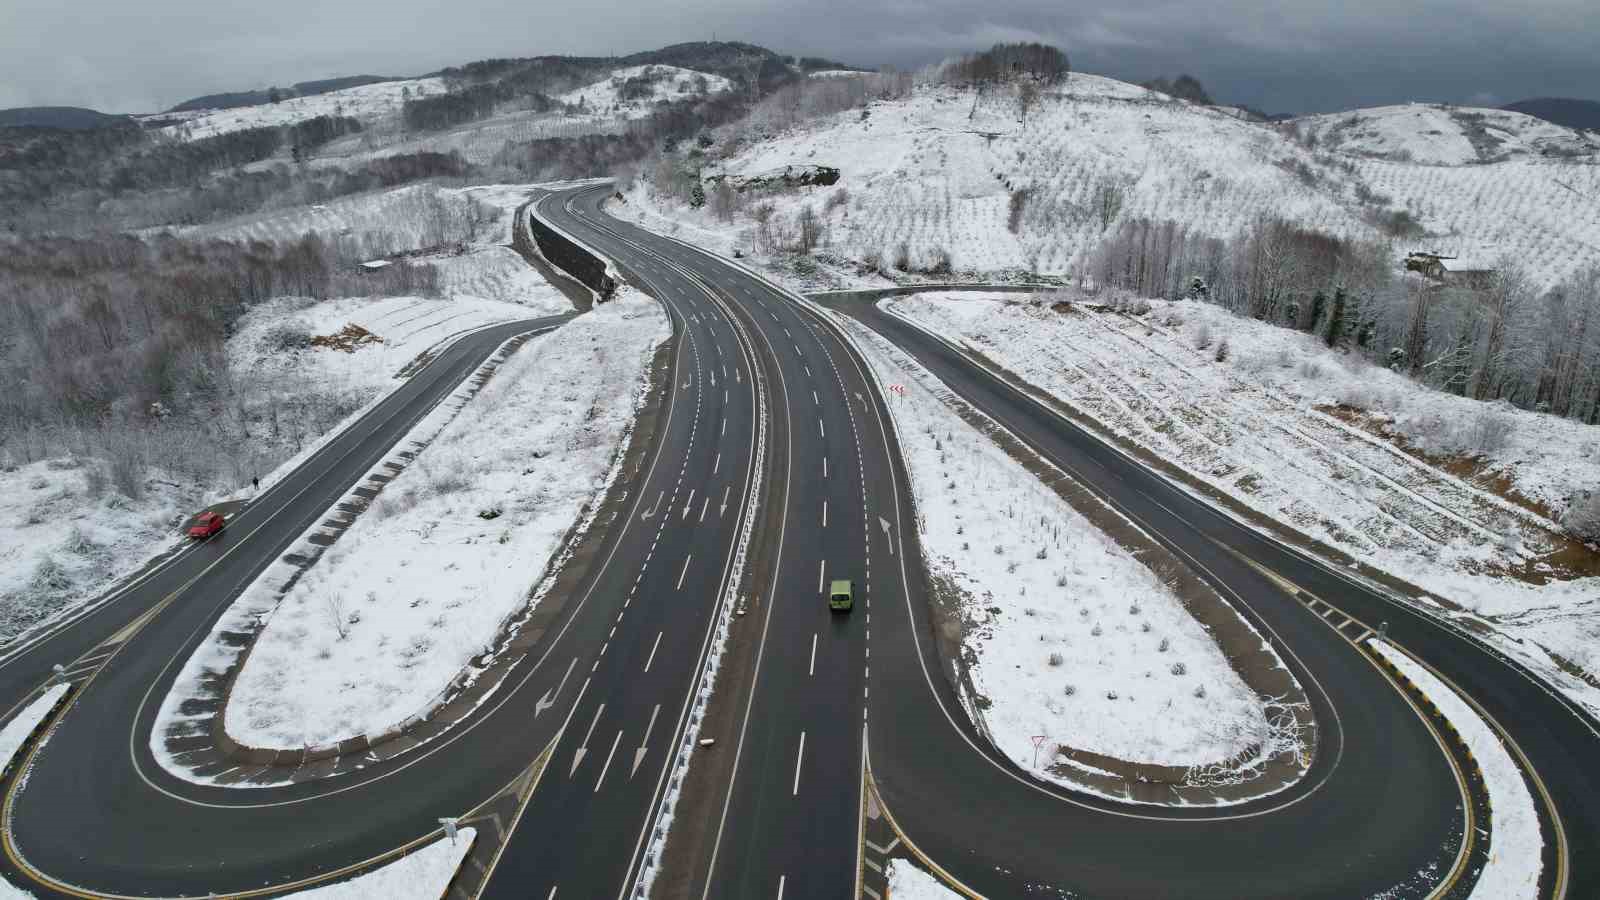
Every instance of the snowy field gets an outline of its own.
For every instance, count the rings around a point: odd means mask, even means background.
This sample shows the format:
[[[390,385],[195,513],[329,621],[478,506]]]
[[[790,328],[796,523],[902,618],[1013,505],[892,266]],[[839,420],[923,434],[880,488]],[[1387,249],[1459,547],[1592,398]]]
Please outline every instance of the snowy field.
[[[970,671],[975,688],[987,701],[963,698],[1003,753],[1037,777],[1065,782],[1049,770],[1058,760],[1049,748],[1037,760],[1031,736],[1047,735],[1051,743],[1138,763],[1184,766],[1221,762],[1255,743],[1270,747],[1274,741],[1261,703],[1228,664],[1215,643],[1161,578],[1104,534],[946,404],[959,403],[934,376],[867,329],[850,326],[880,383],[904,385],[905,392],[890,395],[889,405],[912,478],[921,535],[932,575],[951,580],[963,594],[963,650],[977,659]]]
[[[1591,485],[1600,448],[1600,429],[1556,417],[1485,404],[1422,388],[1399,375],[1327,349],[1312,337],[1239,317],[1208,304],[1155,302],[1144,317],[1096,311],[1077,303],[1069,314],[999,295],[927,295],[883,303],[885,309],[980,352],[1103,425],[1253,508],[1460,605],[1512,638],[1531,639],[1529,646],[1502,642],[1595,709],[1600,695],[1559,671],[1535,647],[1542,644],[1591,671],[1600,671],[1600,577],[1574,577],[1558,559],[1571,545],[1549,518],[1505,499],[1490,488],[1506,481],[1514,491],[1558,515],[1572,490]],[[1497,421],[1506,433],[1502,444],[1488,448],[1482,472],[1469,480],[1427,463],[1336,415],[1340,404],[1365,410],[1414,447],[1431,453],[1472,455]],[[1196,347],[1206,332],[1231,345],[1227,362],[1215,362],[1216,344]]]
[[[365,85],[311,96],[285,99],[278,103],[205,111],[191,117],[180,123],[162,128],[162,133],[181,139],[199,139],[252,128],[287,126],[321,116],[340,116],[356,118],[366,125],[397,116],[405,100],[441,94],[447,90],[441,78],[422,78]]]
[[[449,216],[465,217],[470,209],[460,190],[441,188],[428,182],[329,200],[325,203],[254,213],[215,223],[167,229],[186,238],[243,241],[291,242],[311,233],[330,241],[351,236],[366,242],[369,257],[429,247],[456,237],[456,221]],[[509,243],[509,230],[481,238]]]
[[[1530,900],[1539,896],[1538,880],[1542,865],[1541,852],[1543,846],[1535,803],[1519,768],[1495,732],[1458,694],[1424,667],[1382,641],[1369,639],[1368,644],[1427,696],[1459,734],[1482,770],[1484,783],[1489,794],[1491,811],[1489,857],[1475,884],[1471,896],[1480,900]]]
[[[305,575],[275,609],[234,685],[225,720],[229,734],[246,745],[279,748],[325,745],[351,736],[378,733],[425,709],[524,603],[566,533],[603,488],[643,390],[649,357],[668,333],[667,321],[655,302],[635,296],[605,305],[550,334],[535,338],[510,358],[483,389]]]
[[[1341,115],[1372,115],[1390,143],[1341,145],[1331,139],[1312,149],[1294,138],[1293,128],[1241,120],[1224,111],[1161,99],[1137,86],[1080,72],[1059,91],[1046,92],[1024,128],[1010,96],[1001,91],[974,104],[973,93],[944,86],[921,86],[907,99],[881,101],[794,128],[756,136],[729,159],[711,157],[706,174],[750,175],[801,163],[834,166],[842,172],[839,184],[768,196],[782,222],[809,204],[827,224],[826,249],[856,261],[891,261],[904,243],[912,267],[926,267],[942,249],[960,272],[1073,274],[1109,230],[1097,203],[1103,189],[1120,188],[1125,199],[1110,223],[1136,217],[1172,220],[1198,233],[1227,239],[1262,216],[1277,216],[1339,236],[1376,240],[1381,234],[1367,219],[1370,210],[1408,209],[1430,234],[1396,250],[1429,249],[1490,261],[1513,255],[1543,288],[1600,259],[1600,155],[1567,160],[1540,155],[1545,147],[1596,144],[1595,140],[1517,113],[1463,108],[1427,113],[1449,122],[1453,137],[1427,134],[1444,124],[1380,110]],[[648,222],[657,212],[700,241],[711,237],[719,250],[752,249],[753,225],[747,216],[722,223],[708,206],[697,211],[655,196],[642,180],[633,184],[618,214]],[[1462,161],[1470,148],[1460,118],[1482,115],[1507,148],[1520,148],[1502,163],[1430,165],[1424,159]],[[1416,162],[1379,159],[1367,154],[1390,145],[1415,150]],[[1014,232],[1008,227],[1012,192],[1030,191]],[[1377,207],[1363,207],[1359,188],[1389,198]],[[1448,138],[1451,147],[1427,155],[1421,144]]]

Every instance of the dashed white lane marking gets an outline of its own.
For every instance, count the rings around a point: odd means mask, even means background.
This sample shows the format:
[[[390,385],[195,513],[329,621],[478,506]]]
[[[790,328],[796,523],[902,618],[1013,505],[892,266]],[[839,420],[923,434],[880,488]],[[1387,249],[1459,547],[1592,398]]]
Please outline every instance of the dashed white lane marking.
[[[721,452],[719,451],[715,459],[714,464],[713,475],[717,475],[719,471],[720,465]]]
[[[802,731],[800,737],[799,748],[797,753],[797,757],[792,792],[792,796],[797,796],[802,765],[806,732]]]
[[[812,391],[814,400],[814,404],[820,405],[820,400],[819,400],[817,392],[814,390]]]
[[[552,886],[551,890],[547,896],[546,900],[553,900],[556,896],[558,888],[558,884],[557,886]]]
[[[724,437],[726,433],[726,420],[727,419],[723,418],[720,431]]]
[[[814,676],[814,672],[816,652],[818,644],[818,634],[814,632],[813,636],[813,640],[811,648],[810,661],[808,669],[808,676]]]
[[[826,478],[828,477],[828,462],[825,456],[822,461],[823,471],[823,477]]]
[[[827,500],[824,498],[822,506],[822,527],[827,528],[827,511],[828,507]]]
[[[598,793],[602,785],[623,733],[620,729],[610,750],[594,789],[594,793]]]
[[[826,437],[825,428],[823,424],[823,420],[819,417],[818,422],[819,428],[819,432],[820,436],[824,438]]]
[[[686,574],[687,570],[692,559],[692,554],[686,556],[685,562],[679,578],[676,589],[681,590]]]
[[[664,631],[661,631],[656,638],[643,671],[647,674],[652,664],[662,638]]]
[[[812,377],[812,374],[810,370],[808,365],[804,366],[804,367],[808,377]]]
[[[784,892],[786,877],[781,875],[778,887],[777,896],[777,900],[782,900]]]
[[[699,521],[704,522],[705,517],[709,504],[709,496],[703,497],[703,503],[702,510],[699,516]]]
[[[819,561],[819,586],[818,590],[820,594],[823,590],[824,584],[825,559]]]

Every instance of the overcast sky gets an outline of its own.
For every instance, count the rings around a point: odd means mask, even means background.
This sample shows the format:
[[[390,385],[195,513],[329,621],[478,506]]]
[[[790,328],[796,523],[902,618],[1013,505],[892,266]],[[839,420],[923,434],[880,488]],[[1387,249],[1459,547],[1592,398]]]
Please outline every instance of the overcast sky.
[[[1592,0],[1352,0],[1289,4],[1260,0],[1087,0],[656,0],[143,0],[0,0],[0,106],[72,105],[117,112],[154,111],[198,95],[351,74],[411,75],[486,57],[555,54],[608,55],[709,38],[747,40],[785,53],[831,56],[852,64],[913,66],[1003,40],[1041,40],[1066,48],[1076,69],[1137,81],[1161,74],[1193,73],[1219,102],[1248,104],[1272,112],[1312,112],[1417,100],[1493,105],[1541,95],[1600,99],[1600,15]]]

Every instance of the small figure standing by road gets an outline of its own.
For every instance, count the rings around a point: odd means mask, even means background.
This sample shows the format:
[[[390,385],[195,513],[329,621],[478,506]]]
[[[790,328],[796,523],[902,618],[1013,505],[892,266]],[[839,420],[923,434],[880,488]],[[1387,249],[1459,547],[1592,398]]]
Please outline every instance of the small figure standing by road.
[[[259,477],[253,477],[252,480],[253,492],[259,492]]]

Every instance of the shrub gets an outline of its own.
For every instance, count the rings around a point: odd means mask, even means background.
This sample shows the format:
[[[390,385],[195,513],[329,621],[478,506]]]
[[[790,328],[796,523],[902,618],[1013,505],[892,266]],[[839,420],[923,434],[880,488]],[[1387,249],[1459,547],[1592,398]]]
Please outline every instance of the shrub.
[[[1229,357],[1230,351],[1228,340],[1225,338],[1217,344],[1214,354],[1214,360],[1219,363],[1226,362]]]
[[[1479,413],[1471,428],[1470,447],[1479,455],[1488,456],[1504,449],[1514,429],[1514,423],[1511,418],[1493,409],[1488,409]]]
[[[110,484],[110,479],[105,469],[100,465],[91,465],[86,468],[84,474],[86,493],[92,498],[98,498],[104,495]]]
[[[1170,669],[1171,674],[1178,676],[1186,674],[1186,668],[1185,664],[1181,662],[1176,662]]]
[[[1213,339],[1211,330],[1208,323],[1201,323],[1196,328],[1193,337],[1193,342],[1196,349],[1203,350],[1211,346]]]
[[[904,272],[909,271],[911,266],[909,242],[901,241],[895,248],[893,264],[895,269]]]
[[[1314,361],[1308,360],[1301,361],[1298,371],[1300,376],[1308,380],[1319,380],[1322,375],[1322,370],[1319,364]]]
[[[1064,664],[1064,657],[1062,653],[1058,652],[1052,652],[1049,657],[1049,665],[1052,667],[1058,667]]]

